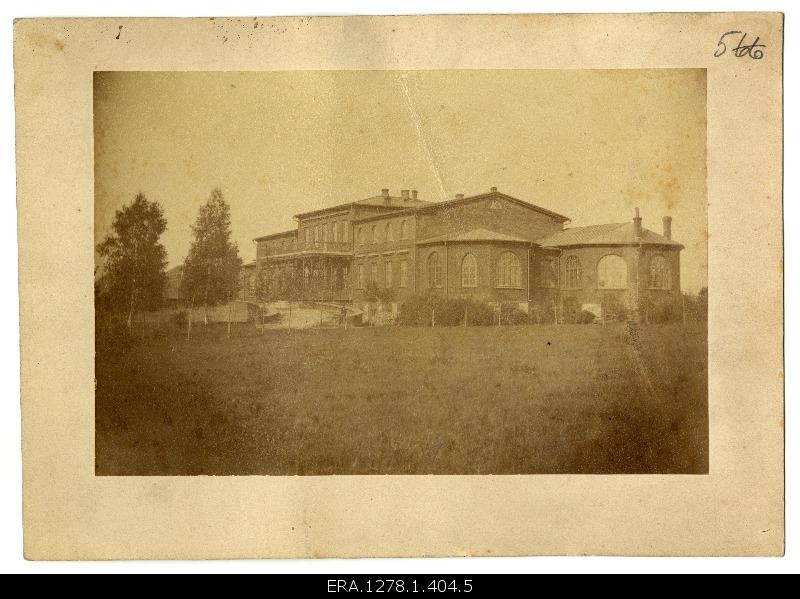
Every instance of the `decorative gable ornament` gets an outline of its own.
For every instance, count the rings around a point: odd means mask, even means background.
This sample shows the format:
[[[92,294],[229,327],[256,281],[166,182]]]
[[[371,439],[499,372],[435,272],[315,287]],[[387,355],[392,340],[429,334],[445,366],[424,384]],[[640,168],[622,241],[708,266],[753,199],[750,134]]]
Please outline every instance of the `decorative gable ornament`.
[[[503,207],[501,202],[498,200],[492,200],[489,206],[491,210],[502,210]]]

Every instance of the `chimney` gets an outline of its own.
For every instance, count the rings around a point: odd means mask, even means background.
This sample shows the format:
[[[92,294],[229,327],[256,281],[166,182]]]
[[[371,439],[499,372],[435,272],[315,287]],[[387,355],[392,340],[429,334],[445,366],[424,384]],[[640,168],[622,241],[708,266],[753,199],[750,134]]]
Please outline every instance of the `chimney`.
[[[411,199],[415,201],[418,199],[418,191],[415,189],[411,191]]]
[[[384,204],[386,205],[390,205],[391,201],[391,199],[389,195],[389,189],[384,187],[381,191],[382,196],[384,200]]]
[[[497,187],[494,187],[494,186],[490,188],[490,192],[493,193],[497,192]]]
[[[642,220],[639,214],[639,209],[638,206],[635,210],[635,216],[633,220],[635,234],[635,238],[640,239],[642,236]]]
[[[410,200],[409,195],[410,191],[408,190],[401,190],[401,195],[404,202],[406,202]]]
[[[671,240],[671,230],[672,216],[665,216],[662,218],[663,228],[663,235],[666,239]]]
[[[462,193],[458,193],[456,194],[455,195],[455,200],[463,200],[464,198],[464,194]]]

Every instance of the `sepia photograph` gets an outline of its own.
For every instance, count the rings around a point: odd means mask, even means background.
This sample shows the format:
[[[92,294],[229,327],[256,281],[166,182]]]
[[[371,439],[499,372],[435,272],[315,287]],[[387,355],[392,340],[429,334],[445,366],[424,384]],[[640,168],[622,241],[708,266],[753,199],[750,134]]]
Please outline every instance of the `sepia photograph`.
[[[19,340],[20,420],[20,441],[2,453],[21,467],[22,551],[27,562],[58,560],[238,560],[313,560],[318,566],[351,559],[534,556],[781,556],[785,550],[785,459],[794,437],[785,435],[784,362],[783,14],[774,12],[586,13],[18,18],[13,29],[14,165],[19,286]],[[447,590],[466,592],[470,578],[447,579]]]
[[[531,474],[707,474],[709,470],[706,68],[538,70],[96,71],[93,78],[94,176],[95,472],[97,476]]]

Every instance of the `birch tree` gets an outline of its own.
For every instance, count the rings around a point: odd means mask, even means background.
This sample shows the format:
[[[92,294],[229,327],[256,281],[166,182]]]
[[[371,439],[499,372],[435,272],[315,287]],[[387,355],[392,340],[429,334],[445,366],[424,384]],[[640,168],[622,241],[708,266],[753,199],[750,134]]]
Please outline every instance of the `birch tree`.
[[[242,263],[235,243],[231,242],[230,209],[219,189],[214,189],[206,204],[201,207],[196,221],[192,228],[194,238],[184,265],[183,290],[193,306],[197,303],[202,303],[204,310],[204,322],[208,325],[208,307],[233,300],[238,292],[239,282],[239,274]]]
[[[153,309],[161,306],[166,280],[165,269],[167,262],[165,249],[159,240],[166,229],[166,223],[161,206],[156,202],[148,201],[143,193],[139,193],[131,204],[117,211],[112,223],[112,232],[96,249],[104,261],[104,288],[112,306],[117,310],[126,314],[126,324],[130,331],[135,314],[143,309]]]

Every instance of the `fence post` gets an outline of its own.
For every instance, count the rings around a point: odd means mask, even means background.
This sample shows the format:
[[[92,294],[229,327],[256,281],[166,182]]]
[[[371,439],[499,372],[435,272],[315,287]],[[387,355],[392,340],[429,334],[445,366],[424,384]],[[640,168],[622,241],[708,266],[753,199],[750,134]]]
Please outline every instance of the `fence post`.
[[[468,306],[465,306],[464,319],[464,326],[465,328],[469,325],[467,323],[468,321]]]
[[[435,308],[432,308],[431,325],[433,327],[435,327]]]
[[[229,305],[228,313],[227,332],[227,338],[230,339],[231,335],[231,329],[232,307],[232,302],[230,302]]]
[[[686,308],[685,295],[681,294],[682,300],[682,320],[684,325],[686,325],[687,321],[686,316]]]

